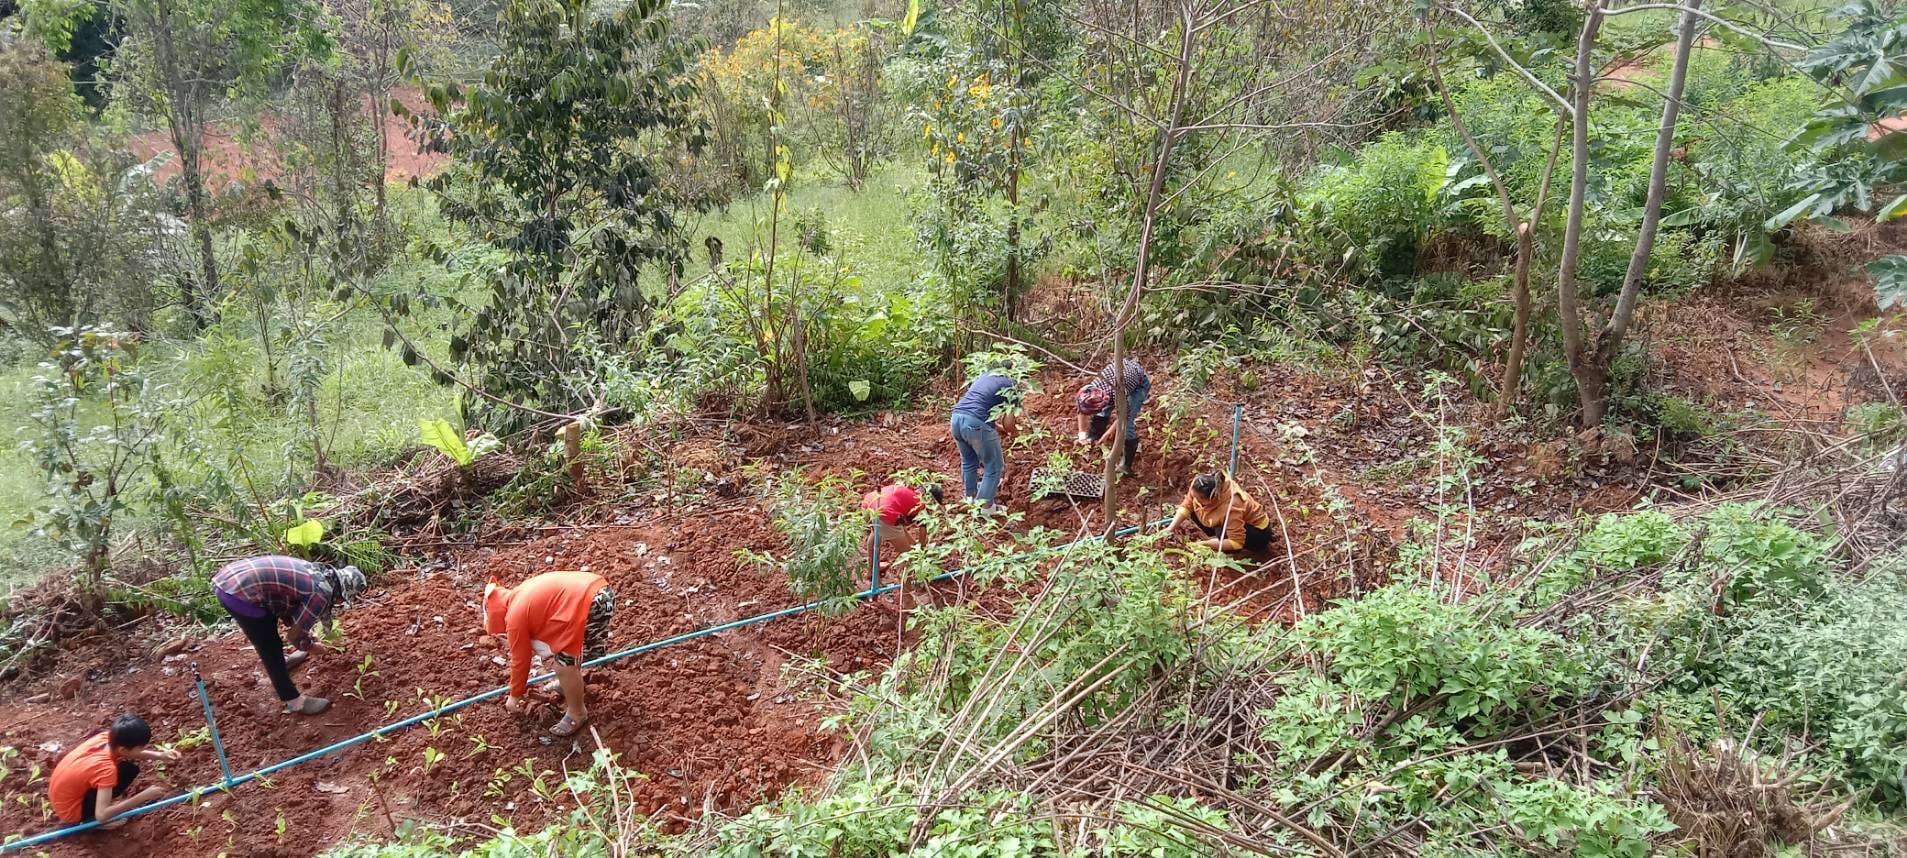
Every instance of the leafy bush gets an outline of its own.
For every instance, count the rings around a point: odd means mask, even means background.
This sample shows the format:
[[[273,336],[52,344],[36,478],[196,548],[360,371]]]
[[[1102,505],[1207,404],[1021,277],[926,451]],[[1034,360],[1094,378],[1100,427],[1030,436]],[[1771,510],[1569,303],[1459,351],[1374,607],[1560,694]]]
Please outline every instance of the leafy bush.
[[[1849,430],[1862,438],[1870,449],[1879,449],[1897,445],[1907,433],[1907,414],[1898,404],[1874,402],[1858,404],[1848,409],[1846,420]]]
[[[863,538],[868,536],[871,518],[861,513],[844,480],[833,476],[811,485],[798,468],[764,481],[769,495],[768,504],[776,526],[789,541],[789,549],[781,555],[742,549],[742,553],[760,567],[784,570],[795,592],[806,600],[824,602],[824,609],[836,613],[852,607],[854,594],[861,590],[868,577],[860,545]]]
[[[1485,598],[1452,604],[1440,592],[1411,584],[1394,584],[1311,619],[1302,627],[1319,651],[1330,658],[1329,672],[1357,696],[1405,705],[1433,694],[1448,697],[1443,709],[1453,718],[1489,720],[1507,710],[1542,708],[1545,696],[1563,694],[1581,681],[1581,666],[1562,656],[1566,644],[1550,632],[1508,624],[1506,611],[1492,611],[1493,603]]]
[[[1418,244],[1437,223],[1437,196],[1444,183],[1448,156],[1443,147],[1433,142],[1414,141],[1396,132],[1357,150],[1350,164],[1325,170],[1308,182],[1302,198],[1320,211],[1319,225],[1338,233],[1372,270],[1384,274],[1410,273]]]

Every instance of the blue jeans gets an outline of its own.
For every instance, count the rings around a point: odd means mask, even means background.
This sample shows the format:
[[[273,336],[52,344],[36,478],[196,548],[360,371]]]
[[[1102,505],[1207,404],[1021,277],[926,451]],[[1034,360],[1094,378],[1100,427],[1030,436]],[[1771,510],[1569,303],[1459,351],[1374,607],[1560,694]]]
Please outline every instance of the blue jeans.
[[[950,422],[950,430],[960,454],[963,485],[967,497],[985,503],[992,503],[997,496],[1005,465],[1003,449],[998,432],[991,424],[963,412],[954,412]]]
[[[1149,380],[1128,393],[1128,417],[1125,427],[1125,437],[1131,440],[1138,437],[1136,420],[1148,399],[1152,387]],[[1116,401],[1094,416],[1093,426],[1095,436],[1103,431],[1110,422],[1117,407]]]

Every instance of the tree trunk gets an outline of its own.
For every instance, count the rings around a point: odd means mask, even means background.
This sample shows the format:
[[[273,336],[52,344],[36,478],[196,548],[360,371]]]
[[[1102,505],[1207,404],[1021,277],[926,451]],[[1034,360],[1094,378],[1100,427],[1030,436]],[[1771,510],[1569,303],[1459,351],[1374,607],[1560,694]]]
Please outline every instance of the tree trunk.
[[[1143,215],[1131,284],[1122,306],[1115,315],[1112,336],[1115,380],[1113,388],[1115,406],[1112,444],[1107,451],[1103,469],[1105,489],[1102,508],[1106,534],[1119,526],[1116,517],[1118,491],[1115,487],[1116,463],[1123,455],[1130,404],[1123,380],[1124,332],[1135,316],[1147,283],[1150,251],[1158,209],[1162,203],[1168,164],[1179,135],[1192,71],[1196,31],[1189,19],[1182,22],[1177,63],[1167,122],[1160,128]]]
[[[1585,343],[1585,325],[1579,301],[1577,274],[1586,201],[1589,152],[1589,107],[1594,80],[1593,51],[1603,19],[1603,0],[1592,0],[1580,34],[1575,58],[1571,107],[1571,128],[1572,174],[1569,203],[1557,281],[1559,322],[1569,367],[1576,382],[1581,414],[1579,420],[1584,427],[1600,426],[1604,415],[1604,371]]]
[[[1596,351],[1599,362],[1606,367],[1615,358],[1632,320],[1641,282],[1645,274],[1659,230],[1661,210],[1666,191],[1666,173],[1674,141],[1693,43],[1699,19],[1697,11],[1701,0],[1687,0],[1686,9],[1681,19],[1672,71],[1654,151],[1643,217],[1636,244],[1624,278],[1616,307],[1597,344]]]

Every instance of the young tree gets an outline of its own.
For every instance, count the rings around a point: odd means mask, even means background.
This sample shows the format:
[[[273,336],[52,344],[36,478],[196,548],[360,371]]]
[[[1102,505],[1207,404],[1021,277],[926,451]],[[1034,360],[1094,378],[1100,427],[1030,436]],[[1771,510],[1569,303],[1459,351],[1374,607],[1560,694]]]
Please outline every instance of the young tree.
[[[479,84],[467,91],[453,84],[433,85],[428,98],[445,119],[422,120],[438,147],[456,157],[449,169],[431,181],[445,212],[502,254],[504,264],[482,272],[485,300],[450,337],[450,356],[481,371],[473,387],[489,394],[478,407],[491,424],[513,424],[523,412],[494,408],[499,399],[570,414],[591,410],[596,395],[583,342],[614,350],[632,348],[654,305],[668,295],[658,278],[673,283],[685,249],[677,215],[690,206],[659,180],[654,161],[700,145],[690,108],[694,94],[684,47],[670,41],[661,0],[641,0],[611,11],[597,10],[589,0],[512,0],[503,8],[499,53]]]
[[[37,43],[0,38],[0,325],[23,338],[50,346],[54,340],[48,328],[93,324],[110,314],[122,325],[142,325],[150,296],[150,251],[161,227],[153,212],[148,172],[117,148],[92,134],[64,64],[53,61]]]
[[[300,56],[327,50],[321,32],[304,26],[310,15],[302,0],[104,0],[101,11],[120,23],[124,35],[105,67],[113,84],[113,98],[122,107],[161,121],[180,166],[188,216],[199,256],[199,278],[184,296],[186,307],[201,324],[207,321],[220,285],[212,232],[213,207],[205,160],[205,143],[213,112],[223,98],[251,99],[263,95],[277,73]],[[81,15],[92,7],[74,6]]]
[[[44,503],[27,521],[39,532],[55,539],[79,560],[81,591],[94,609],[98,608],[105,573],[111,565],[111,540],[116,517],[129,507],[126,496],[150,462],[150,453],[160,438],[163,404],[156,400],[157,389],[139,369],[136,339],[128,335],[83,328],[56,330],[53,360],[41,364],[33,385],[27,435],[21,450],[36,464],[47,482]]]

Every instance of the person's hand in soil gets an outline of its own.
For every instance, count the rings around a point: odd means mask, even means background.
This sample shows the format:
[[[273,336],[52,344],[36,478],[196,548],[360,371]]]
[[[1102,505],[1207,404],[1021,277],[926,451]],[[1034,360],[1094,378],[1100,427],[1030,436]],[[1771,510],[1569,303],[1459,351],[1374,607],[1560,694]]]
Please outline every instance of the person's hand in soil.
[[[166,797],[166,788],[154,785],[146,788],[133,796],[122,805],[129,810],[138,808]],[[125,825],[130,820],[124,817],[123,812],[99,826],[101,830],[115,830]]]
[[[522,711],[524,702],[522,697],[507,695],[504,699],[504,705],[506,710],[513,713]]]
[[[182,754],[178,749],[172,748],[163,749],[148,747],[134,752],[134,755],[153,762],[177,762],[182,758]]]

